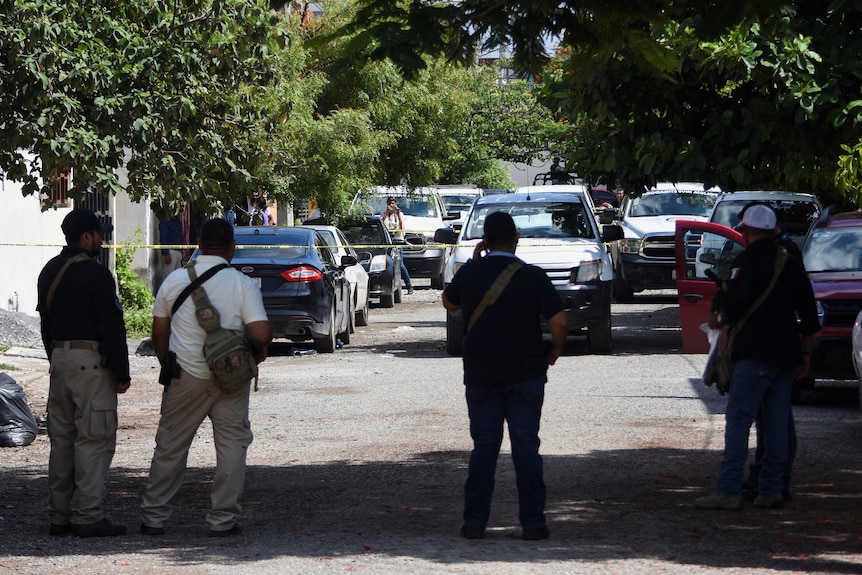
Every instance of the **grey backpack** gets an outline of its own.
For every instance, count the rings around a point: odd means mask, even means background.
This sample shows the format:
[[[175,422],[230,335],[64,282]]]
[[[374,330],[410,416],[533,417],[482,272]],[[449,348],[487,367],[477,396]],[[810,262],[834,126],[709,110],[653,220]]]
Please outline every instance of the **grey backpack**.
[[[231,393],[248,386],[254,377],[256,390],[257,387],[258,368],[251,347],[245,338],[221,326],[219,312],[211,303],[203,287],[200,285],[190,292],[196,308],[195,314],[200,325],[206,332],[203,350],[206,361],[213,375],[213,379],[223,393]],[[193,283],[197,277],[193,264],[186,267]]]

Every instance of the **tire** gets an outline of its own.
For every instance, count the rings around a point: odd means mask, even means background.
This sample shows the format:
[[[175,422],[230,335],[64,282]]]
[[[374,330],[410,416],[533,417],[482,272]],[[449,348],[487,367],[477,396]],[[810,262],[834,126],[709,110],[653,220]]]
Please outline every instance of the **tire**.
[[[390,308],[394,307],[394,299],[392,294],[380,294],[380,306],[384,308]]]
[[[626,284],[625,280],[623,279],[621,271],[617,269],[618,270],[614,270],[613,289],[613,298],[619,303],[632,303],[634,300],[634,290]]]
[[[366,301],[366,306],[361,310],[355,311],[355,325],[358,326],[363,327],[368,325],[369,317],[369,305]]]
[[[587,341],[590,354],[609,354],[612,350],[612,339],[611,316],[610,311],[608,308],[606,318],[593,323],[588,327]]]
[[[444,276],[442,271],[437,277],[431,279],[430,287],[433,289],[437,289],[441,290],[445,288],[444,280]]]
[[[330,318],[328,334],[324,337],[314,339],[314,348],[319,353],[333,353],[336,347],[335,320],[335,311],[332,307],[330,314]]]
[[[402,303],[403,289],[400,285],[395,292],[393,297],[394,299],[394,303],[398,303],[398,304]]]
[[[463,329],[463,319],[460,313],[454,314],[451,312],[447,312],[446,323],[446,351],[451,356],[459,357],[463,355],[463,342],[464,338]]]

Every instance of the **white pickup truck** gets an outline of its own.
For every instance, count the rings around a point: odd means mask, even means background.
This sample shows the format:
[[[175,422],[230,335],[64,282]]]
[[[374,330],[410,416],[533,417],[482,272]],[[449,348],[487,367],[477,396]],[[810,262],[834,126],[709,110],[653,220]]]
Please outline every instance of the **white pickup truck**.
[[[542,268],[551,280],[567,311],[570,334],[586,334],[590,353],[607,354],[612,350],[611,310],[611,288],[613,275],[610,258],[603,243],[619,240],[622,232],[617,226],[607,225],[601,231],[591,210],[592,203],[585,192],[571,193],[548,190],[549,186],[524,192],[486,196],[474,202],[466,223],[458,235],[450,228],[438,229],[434,240],[446,244],[455,244],[444,275],[445,284],[451,283],[454,273],[472,257],[475,246],[482,238],[484,218],[492,212],[505,211],[512,216],[521,236],[516,255],[525,262]],[[447,312],[447,353],[461,356],[463,348],[463,320],[459,312]]]
[[[674,236],[676,220],[706,220],[720,192],[718,188],[704,189],[704,185],[699,183],[658,184],[638,197],[625,197],[617,217],[618,224],[623,230],[624,238],[610,247],[614,270],[613,296],[617,302],[625,303],[633,301],[634,293],[649,289],[676,289]]]

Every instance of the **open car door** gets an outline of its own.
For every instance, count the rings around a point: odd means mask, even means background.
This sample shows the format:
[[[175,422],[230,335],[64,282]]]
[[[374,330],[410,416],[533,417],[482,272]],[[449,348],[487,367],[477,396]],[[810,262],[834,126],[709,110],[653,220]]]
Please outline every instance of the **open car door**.
[[[744,238],[735,230],[719,224],[705,222],[678,220],[676,224],[675,242],[676,272],[680,318],[684,353],[708,353],[709,345],[706,333],[699,327],[708,321],[712,299],[719,288],[715,280],[716,276],[725,278],[729,275],[731,261],[745,248]]]

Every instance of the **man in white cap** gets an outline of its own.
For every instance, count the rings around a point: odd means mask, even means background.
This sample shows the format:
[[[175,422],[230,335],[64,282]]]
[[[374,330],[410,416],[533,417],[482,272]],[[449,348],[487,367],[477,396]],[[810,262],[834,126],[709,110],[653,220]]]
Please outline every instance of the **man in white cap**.
[[[749,431],[758,411],[762,409],[764,435],[771,439],[765,444],[755,506],[770,509],[783,508],[782,477],[787,465],[787,433],[793,380],[807,373],[815,333],[819,328],[813,291],[801,261],[776,244],[775,239],[777,223],[775,213],[766,205],[753,205],[746,209],[739,229],[748,246],[732,263],[730,276],[724,287],[726,293],[721,310],[712,323],[729,326],[734,338],[732,353],[734,365],[726,414],[724,457],[720,469],[715,493],[695,500],[695,506],[705,509],[740,509],[742,505],[744,467],[748,452]]]

